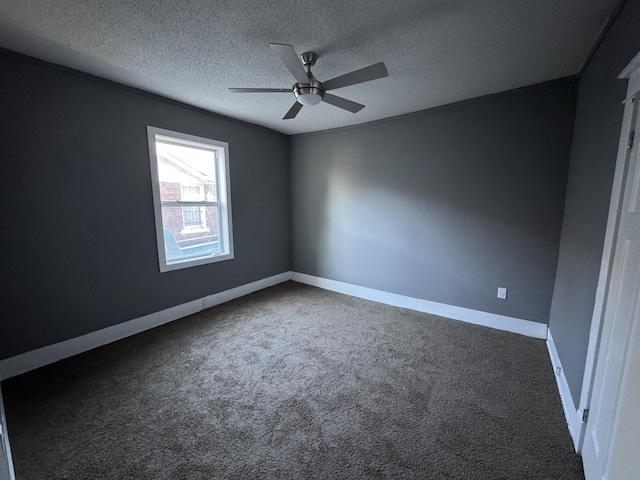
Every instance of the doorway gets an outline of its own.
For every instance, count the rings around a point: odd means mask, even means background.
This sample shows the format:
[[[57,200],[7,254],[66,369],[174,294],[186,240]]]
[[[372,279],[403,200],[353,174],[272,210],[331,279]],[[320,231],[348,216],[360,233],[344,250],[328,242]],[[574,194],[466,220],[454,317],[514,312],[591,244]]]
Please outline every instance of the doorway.
[[[582,431],[582,453],[586,480],[613,480],[630,478],[640,470],[640,462],[636,451],[640,434],[640,418],[634,408],[640,403],[640,142],[635,133],[640,134],[640,117],[637,112],[640,101],[640,53],[618,78],[629,78],[628,98],[626,104],[607,230],[599,290],[591,333],[590,348],[591,358],[587,360],[581,404],[589,412]]]

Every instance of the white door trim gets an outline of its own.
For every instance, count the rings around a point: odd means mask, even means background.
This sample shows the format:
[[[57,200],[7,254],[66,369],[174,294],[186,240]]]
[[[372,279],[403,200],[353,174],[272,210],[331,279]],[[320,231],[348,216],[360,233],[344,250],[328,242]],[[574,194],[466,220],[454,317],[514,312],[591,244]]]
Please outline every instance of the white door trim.
[[[555,376],[558,389],[570,435],[573,441],[574,447],[576,450],[578,449],[582,426],[581,411],[576,409],[560,358],[550,329],[549,329],[546,342],[548,351]]]
[[[7,426],[2,395],[1,386],[0,387],[0,480],[15,480],[15,476],[11,452],[7,430]]]
[[[609,291],[611,270],[612,269],[619,222],[625,169],[630,157],[630,151],[627,147],[627,142],[637,114],[640,95],[635,102],[630,101],[640,90],[640,51],[620,74],[617,79],[628,80],[627,94],[624,103],[624,111],[611,196],[601,264],[592,317],[581,392],[578,411],[582,412],[589,408],[594,377],[596,360],[605,308],[605,302]],[[586,423],[582,422],[576,451],[581,454],[586,430]],[[639,136],[635,141],[640,141],[640,131]]]

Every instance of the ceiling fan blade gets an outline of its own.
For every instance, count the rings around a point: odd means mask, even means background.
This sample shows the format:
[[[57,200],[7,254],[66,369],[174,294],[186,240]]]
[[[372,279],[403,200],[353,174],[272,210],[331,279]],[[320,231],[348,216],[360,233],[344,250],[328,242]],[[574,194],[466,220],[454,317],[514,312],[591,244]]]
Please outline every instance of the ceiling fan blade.
[[[362,83],[380,78],[388,77],[388,72],[383,62],[381,62],[376,64],[339,76],[322,83],[325,90],[327,91],[352,85]]]
[[[291,73],[298,83],[309,83],[309,79],[295,51],[291,45],[272,43],[270,45],[280,59]]]
[[[267,88],[229,88],[230,91],[234,93],[292,93],[292,88],[287,89]]]
[[[283,120],[286,119],[291,119],[295,118],[299,111],[302,109],[303,105],[296,101],[294,104],[283,118]]]
[[[325,93],[323,99],[323,101],[337,107],[348,111],[352,113],[356,113],[366,106],[331,94]]]

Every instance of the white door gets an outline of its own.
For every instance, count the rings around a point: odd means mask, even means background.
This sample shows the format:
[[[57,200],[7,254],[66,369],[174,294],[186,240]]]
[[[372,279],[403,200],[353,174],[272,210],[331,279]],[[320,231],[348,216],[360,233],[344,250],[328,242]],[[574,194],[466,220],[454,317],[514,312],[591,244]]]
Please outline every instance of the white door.
[[[623,200],[621,208],[609,291],[606,298],[601,340],[597,356],[591,402],[582,451],[586,480],[610,480],[640,478],[640,381],[640,168],[638,157],[640,138],[636,138],[631,152],[623,181]],[[633,129],[640,136],[640,116],[636,116]],[[640,95],[634,102],[640,103]]]
[[[2,429],[0,441],[0,447],[2,451],[0,453],[0,480],[10,480],[13,478],[10,473],[10,470],[7,450],[4,446],[3,442],[4,438],[4,428],[0,425],[0,429]]]
[[[6,428],[6,421],[4,413],[4,409],[1,390],[0,393],[0,480],[11,480],[14,478],[13,473],[13,468]]]

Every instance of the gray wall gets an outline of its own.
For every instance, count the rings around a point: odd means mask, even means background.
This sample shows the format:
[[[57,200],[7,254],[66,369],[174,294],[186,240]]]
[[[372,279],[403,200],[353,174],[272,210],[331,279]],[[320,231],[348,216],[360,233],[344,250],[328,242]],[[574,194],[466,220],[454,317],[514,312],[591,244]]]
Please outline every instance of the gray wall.
[[[626,82],[615,79],[640,49],[640,1],[627,1],[605,38],[580,78],[578,102],[571,155],[557,273],[550,318],[550,326],[573,398],[577,407],[581,390],[591,321],[600,266],[623,111],[622,101],[626,93]]]
[[[555,275],[574,113],[576,80],[566,79],[391,120],[344,130],[299,136],[292,138],[291,182],[293,267],[295,271],[431,301],[547,323]],[[508,301],[495,299],[497,286],[509,287]]]
[[[290,270],[289,223],[289,141],[286,136],[205,113],[60,68],[55,68],[0,50],[0,180],[0,204],[2,312],[0,343],[0,359],[73,337],[285,271]],[[147,124],[229,142],[235,259],[167,273],[159,273],[156,245],[146,128]]]

